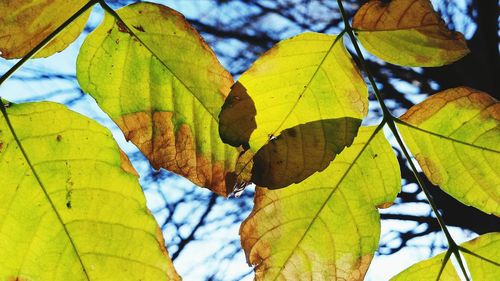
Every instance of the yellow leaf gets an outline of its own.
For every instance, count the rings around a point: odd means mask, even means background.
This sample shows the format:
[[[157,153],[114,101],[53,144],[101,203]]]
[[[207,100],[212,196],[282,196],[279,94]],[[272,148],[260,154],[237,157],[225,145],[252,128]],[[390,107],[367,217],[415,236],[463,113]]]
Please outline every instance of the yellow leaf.
[[[498,250],[500,246],[500,233],[489,233],[480,236],[470,241],[461,244],[460,246],[474,253],[475,255],[466,252],[462,252],[473,280],[496,280],[500,275],[500,271]],[[410,267],[391,279],[392,281],[436,280],[437,278],[445,256],[445,252],[429,259],[418,263]],[[439,280],[444,281],[457,281],[461,280],[458,276],[450,260],[448,260]]]
[[[434,10],[429,0],[395,0],[389,1],[373,0],[360,7],[353,20],[353,28],[357,30],[357,37],[368,51],[386,61],[395,64],[407,66],[442,66],[458,60],[469,52],[463,35],[458,32],[453,32],[448,29],[440,17]]]
[[[242,145],[257,155],[261,149],[273,150],[278,147],[274,142],[281,142],[279,151],[275,151],[273,158],[261,157],[262,164],[254,163],[254,169],[259,168],[252,180],[259,185],[271,188],[280,188],[300,181],[317,171],[323,170],[344,147],[351,145],[368,107],[367,88],[359,72],[345,48],[341,38],[336,36],[316,33],[304,33],[292,38],[281,41],[263,55],[244,73],[233,87],[221,111],[219,132],[224,142],[236,146]]]
[[[1,180],[0,207],[0,280],[37,280],[41,281],[96,280],[179,280],[166,251],[161,231],[148,209],[135,172],[127,158],[118,147],[109,131],[92,120],[70,111],[61,105],[45,102],[12,105],[7,109],[8,117],[21,146],[17,142],[4,117],[0,116],[0,176]]]
[[[60,0],[35,0],[31,1],[11,0],[1,0],[0,5],[0,56],[9,59],[22,57],[30,51],[39,43],[60,26],[89,1],[86,0],[76,0],[72,1]],[[41,50],[37,53],[35,57],[47,57],[55,53],[63,50],[78,37],[83,30],[90,14],[90,10],[82,15],[70,25],[60,34]]]
[[[238,153],[237,149],[223,143],[218,136],[218,114],[233,81],[231,76],[221,65],[213,52],[199,35],[189,24],[181,14],[165,6],[151,3],[138,3],[122,8],[117,11],[124,22],[118,22],[107,13],[102,24],[87,37],[80,51],[77,63],[77,76],[82,89],[92,95],[104,111],[118,124],[127,139],[132,141],[146,156],[155,169],[163,168],[182,175],[198,185],[209,188],[219,194],[226,195],[233,187],[226,188],[225,179],[228,172],[233,171]]]
[[[443,91],[414,106],[399,119],[398,126],[405,141],[426,175],[433,184],[438,185],[446,192],[463,203],[479,209],[485,212],[500,215],[500,103],[487,94],[470,88],[460,87]]]
[[[249,263],[255,266],[256,280],[362,280],[377,248],[380,232],[380,218],[375,206],[386,206],[394,200],[400,189],[400,173],[398,163],[393,151],[382,132],[374,127],[362,127],[352,146],[342,151],[324,171],[317,173],[298,184],[279,190],[272,190],[257,188],[254,209],[240,228],[241,241]]]

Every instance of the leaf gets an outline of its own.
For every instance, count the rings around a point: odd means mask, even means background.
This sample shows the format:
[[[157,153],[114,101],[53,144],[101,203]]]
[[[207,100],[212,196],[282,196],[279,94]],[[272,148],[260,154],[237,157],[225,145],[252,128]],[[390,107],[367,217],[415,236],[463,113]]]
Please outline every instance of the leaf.
[[[357,29],[357,37],[365,48],[374,55],[390,63],[407,66],[425,66],[430,67],[446,65],[456,61],[463,57],[469,52],[463,35],[458,32],[453,32],[448,29],[438,14],[434,11],[430,0],[394,0],[390,1],[372,0],[361,7],[355,15],[353,21],[353,28]]]
[[[405,141],[426,175],[433,184],[438,185],[446,192],[463,203],[479,209],[485,212],[500,216],[500,128],[499,124],[500,116],[500,103],[487,94],[467,87],[460,87],[446,90],[432,96],[423,102],[414,106],[399,119],[398,126]]]
[[[155,169],[164,168],[181,175],[198,185],[209,188],[219,194],[226,195],[232,187],[226,189],[225,178],[228,172],[233,170],[239,150],[222,143],[218,135],[218,114],[233,81],[231,76],[221,65],[212,51],[181,14],[165,6],[151,3],[137,3],[125,7],[117,11],[124,22],[118,22],[107,13],[102,24],[87,37],[80,51],[77,63],[77,76],[82,89],[92,95],[104,111],[118,124],[127,139],[132,141],[146,156]]]
[[[30,1],[12,0],[0,1],[0,27],[0,56],[7,59],[20,58],[25,55],[50,34],[60,26],[88,2],[87,0],[76,0],[72,1],[60,0],[34,0]],[[47,57],[55,53],[63,50],[77,38],[83,30],[90,14],[90,10],[83,14],[70,25],[66,29],[35,55],[35,57]]]
[[[257,185],[266,186],[270,188],[277,187],[284,187],[294,183],[300,182],[316,172],[324,170],[330,163],[345,147],[352,144],[353,136],[357,134],[359,126],[361,125],[361,120],[353,118],[340,118],[336,119],[327,119],[305,123],[285,130],[276,138],[265,145],[256,153],[253,159],[252,176],[251,181]]]
[[[0,280],[179,280],[166,251],[160,229],[148,209],[134,169],[118,147],[109,131],[92,120],[70,111],[58,104],[44,102],[12,105],[7,109],[8,117],[22,147],[18,145],[4,117],[0,117],[0,177],[2,181],[0,197]]]
[[[496,280],[500,274],[499,257],[500,237],[500,233],[487,233],[467,242],[461,244],[462,247],[476,254],[462,253],[466,261],[473,280]],[[443,253],[429,259],[418,263],[410,267],[391,279],[392,281],[417,280],[436,280],[442,265],[445,253]],[[448,280],[461,280],[458,276],[451,262],[448,261],[439,280],[445,281]],[[491,261],[498,263],[496,264],[492,263]]]
[[[283,137],[284,132],[296,132],[297,138],[292,142],[282,142],[280,152],[275,153],[273,159],[285,159],[276,161],[266,160],[262,167],[266,167],[259,176],[258,184],[271,188],[280,188],[286,186],[291,182],[298,182],[317,171],[323,170],[326,166],[321,155],[329,155],[328,162],[346,146],[350,145],[356,134],[362,118],[366,115],[368,106],[367,88],[358,70],[343,45],[341,37],[316,33],[304,33],[292,38],[281,41],[262,56],[244,73],[233,87],[223,106],[220,116],[219,132],[223,141],[234,146],[242,146],[259,155],[258,151],[275,140]],[[348,118],[349,124],[339,128],[335,136],[328,135],[336,128],[321,127],[334,119]],[[305,165],[310,169],[306,174]],[[345,134],[342,138],[338,136]]]
[[[379,128],[362,126],[352,146],[343,150],[324,171],[317,173],[298,184],[279,190],[257,189],[254,200],[255,204],[253,211],[243,223],[240,229],[241,241],[249,263],[255,266],[256,280],[362,280],[373,256],[378,247],[380,228],[379,214],[374,206],[388,206],[395,198],[400,189],[401,178],[398,163],[390,145]]]

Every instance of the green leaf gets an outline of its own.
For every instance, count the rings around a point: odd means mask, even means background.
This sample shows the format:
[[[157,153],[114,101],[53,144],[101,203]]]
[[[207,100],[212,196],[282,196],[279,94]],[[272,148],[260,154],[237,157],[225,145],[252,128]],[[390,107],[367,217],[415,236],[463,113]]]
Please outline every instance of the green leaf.
[[[9,1],[0,1],[0,56],[9,59],[22,57],[30,51],[39,43],[55,30],[88,2],[87,0],[76,0],[72,1],[60,0],[37,0],[29,1],[15,0]],[[55,53],[63,50],[78,37],[83,30],[90,14],[90,9],[66,28],[66,29],[34,56],[37,57],[47,57]]]
[[[92,120],[70,111],[61,105],[46,102],[11,105],[7,110],[10,123],[21,145],[17,142],[5,117],[0,116],[0,176],[1,180],[0,205],[0,280],[179,280],[166,251],[160,229],[148,209],[135,171],[125,155],[118,147],[109,131]]]
[[[394,200],[400,189],[401,178],[398,163],[390,145],[379,128],[362,126],[352,146],[341,152],[325,170],[310,177],[298,184],[279,190],[272,190],[257,188],[254,209],[240,228],[241,241],[249,263],[255,266],[256,280],[362,280],[373,256],[378,247],[380,228],[379,213],[374,206],[387,207]]]
[[[480,236],[470,241],[461,244],[460,246],[469,252],[462,252],[473,280],[496,280],[500,274],[500,261],[499,257],[500,237],[500,233],[489,233]],[[436,280],[444,260],[445,252],[429,259],[418,263],[410,267],[391,279],[393,281],[433,280]],[[445,281],[448,280],[461,280],[458,276],[451,262],[448,261],[443,271],[439,280]]]
[[[463,35],[458,32],[453,32],[448,29],[438,14],[434,11],[430,0],[394,0],[390,1],[372,0],[361,7],[353,18],[353,28],[357,30],[357,37],[368,51],[386,61],[395,64],[407,66],[442,66],[458,60],[469,52]]]
[[[127,139],[132,141],[146,156],[156,169],[164,168],[181,175],[198,185],[209,188],[215,192],[225,195],[232,187],[226,189],[225,178],[228,172],[233,170],[238,154],[238,150],[221,142],[218,133],[218,114],[233,81],[231,76],[221,65],[213,52],[199,35],[189,24],[181,14],[165,6],[151,3],[136,3],[116,11],[124,22],[117,22],[113,16],[107,13],[102,24],[87,37],[80,51],[77,63],[77,76],[82,89],[92,95],[104,111],[118,124]]]
[[[219,132],[224,142],[236,146],[241,145],[254,153],[281,137],[284,132],[295,132],[296,138],[292,145],[283,144],[279,157],[288,161],[267,161],[263,164],[265,177],[259,176],[258,185],[274,188],[284,187],[294,182],[299,182],[314,172],[323,170],[326,166],[324,161],[330,162],[340,150],[352,143],[362,119],[367,114],[368,102],[366,85],[343,44],[341,37],[316,33],[304,33],[292,38],[281,41],[263,55],[244,73],[233,87],[221,111]],[[339,127],[335,134],[331,135],[332,130],[320,126],[343,119],[348,124]]]
[[[446,192],[463,203],[479,209],[485,212],[500,215],[500,106],[498,102],[486,93],[469,88],[460,87],[446,90],[432,96],[423,102],[414,106],[400,118],[398,125],[405,142],[429,179],[433,184],[438,185]]]

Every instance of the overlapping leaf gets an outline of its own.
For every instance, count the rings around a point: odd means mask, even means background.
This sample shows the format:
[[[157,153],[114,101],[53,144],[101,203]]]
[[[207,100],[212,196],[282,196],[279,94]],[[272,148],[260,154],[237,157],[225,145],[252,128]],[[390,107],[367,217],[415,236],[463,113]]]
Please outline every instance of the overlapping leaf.
[[[244,73],[233,87],[220,114],[220,135],[225,142],[235,146],[241,145],[257,155],[254,160],[251,181],[259,185],[277,189],[303,180],[315,172],[323,170],[337,154],[352,143],[363,118],[367,112],[367,90],[363,80],[342,42],[338,36],[315,33],[305,33],[295,37],[282,41],[263,55]]]
[[[30,104],[14,105],[7,109],[9,119],[21,146],[16,141],[4,117],[0,116],[0,175],[1,181],[0,204],[0,280],[179,280],[166,251],[160,229],[146,206],[145,199],[137,179],[137,175],[127,158],[120,150],[108,130],[91,120],[54,103],[30,103]]]
[[[55,30],[88,2],[88,0],[76,0],[72,1],[60,0],[35,0],[31,1],[9,0],[0,1],[0,56],[6,58],[21,58],[35,47],[39,43]],[[51,55],[64,49],[77,38],[84,28],[90,13],[90,10],[76,20],[46,46],[35,55],[38,57],[46,57]]]
[[[182,15],[171,9],[161,5],[149,3],[138,3],[122,8],[117,11],[124,22],[117,21],[108,13],[101,25],[89,35],[81,49],[77,65],[77,76],[82,89],[92,95],[97,101],[99,105],[119,126],[128,140],[132,141],[148,158],[155,168],[164,168],[184,176],[198,185],[206,187],[220,194],[227,195],[225,180],[227,172],[233,170],[238,154],[236,148],[223,144],[218,135],[218,114],[233,81],[231,76],[220,64],[212,51],[198,34],[188,23]]]
[[[403,122],[399,122],[398,126],[408,146],[431,182],[439,186],[446,192],[465,204],[473,206],[485,212],[500,215],[500,104],[487,94],[470,88],[461,87],[447,90],[432,96],[420,104],[413,107],[400,118]]]
[[[469,52],[463,35],[458,32],[453,32],[448,29],[440,17],[434,10],[429,0],[394,0],[390,1],[372,0],[360,8],[353,19],[353,28],[357,29],[358,38],[366,49],[373,54],[386,61],[391,63],[408,66],[439,66],[451,63],[463,57]]]
[[[400,188],[400,175],[398,163],[393,151],[382,132],[374,127],[361,127],[359,133],[351,147],[344,149],[323,172],[317,173],[298,184],[279,190],[257,189],[254,210],[241,226],[240,233],[243,247],[246,253],[248,262],[255,266],[256,280],[362,280],[378,245],[380,229],[379,215],[375,206],[387,206],[393,201]]]
[[[500,233],[488,233],[460,245],[475,255],[461,251],[462,252],[473,280],[496,280],[500,274]],[[390,280],[394,281],[433,280],[436,280],[444,260],[445,252],[430,259],[418,263],[400,273]],[[448,280],[461,280],[458,276],[451,262],[448,261],[443,271],[439,280],[447,281]]]

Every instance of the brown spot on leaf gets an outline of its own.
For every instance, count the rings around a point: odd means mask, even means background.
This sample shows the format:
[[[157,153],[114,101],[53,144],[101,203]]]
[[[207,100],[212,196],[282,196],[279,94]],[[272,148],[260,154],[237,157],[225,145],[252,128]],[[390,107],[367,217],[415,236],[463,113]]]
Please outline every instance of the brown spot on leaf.
[[[183,123],[176,128],[172,122],[173,112],[139,112],[126,115],[114,120],[124,133],[127,140],[131,140],[141,151],[148,159],[153,167],[157,169],[163,168],[183,176],[200,186],[206,187],[217,193],[225,196],[227,191],[225,184],[225,162],[212,160],[210,155],[202,155],[196,151],[196,143],[190,127]]]
[[[62,136],[61,135],[57,135],[56,138],[56,139],[59,143],[62,139]]]
[[[257,127],[255,119],[256,113],[255,105],[252,99],[248,94],[245,87],[240,82],[236,82],[232,87],[230,92],[223,105],[219,117],[219,133],[223,142],[231,145],[237,147],[241,145],[245,148],[248,148],[248,142],[252,133]]]
[[[138,177],[139,176],[137,172],[133,166],[132,165],[129,159],[125,153],[120,149],[120,158],[121,168],[126,172],[130,174],[134,175]]]
[[[144,28],[140,25],[132,25],[134,28],[141,32],[145,32]]]
[[[6,280],[9,281],[29,281],[31,280],[26,277],[17,276],[13,276],[11,277],[10,277]]]
[[[456,88],[451,88],[433,95],[421,103],[412,107],[404,114],[400,118],[400,119],[416,126],[429,119],[438,112],[445,106],[450,103],[454,103],[463,108],[487,109],[483,112],[493,112],[493,116],[495,116],[495,110],[498,117],[498,105],[496,100],[486,93],[467,87],[458,87]]]
[[[366,273],[371,262],[373,258],[373,254],[367,254],[360,257],[359,258],[356,262],[354,266],[352,268],[354,269],[349,273],[349,277],[345,280],[360,280],[358,281],[364,280]]]
[[[117,20],[116,23],[118,27],[118,31],[125,33],[129,33],[129,34],[131,33],[127,26],[126,27],[125,23],[119,20]]]
[[[420,165],[423,171],[429,179],[434,185],[438,185],[442,184],[444,180],[444,176],[440,173],[439,166],[431,159],[420,154],[416,154],[415,157],[418,162]]]
[[[387,202],[377,205],[377,208],[381,209],[385,209],[388,208],[393,205],[393,202]]]
[[[300,182],[316,172],[324,170],[336,156],[346,147],[351,145],[358,131],[361,121],[360,119],[352,118],[327,119],[305,123],[282,131],[280,135],[263,146],[255,155],[253,159],[252,177],[251,179],[255,184],[272,189],[282,188],[294,183]]]

